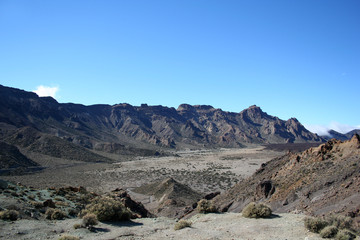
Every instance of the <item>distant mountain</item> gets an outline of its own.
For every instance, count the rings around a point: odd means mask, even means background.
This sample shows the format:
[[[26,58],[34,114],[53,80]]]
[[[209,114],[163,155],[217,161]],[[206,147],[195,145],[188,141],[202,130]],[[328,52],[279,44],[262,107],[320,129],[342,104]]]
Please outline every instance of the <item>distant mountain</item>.
[[[49,151],[55,154],[52,150],[47,149],[51,145],[45,146],[47,142],[56,142],[62,146],[67,146],[64,141],[89,149],[114,153],[130,153],[156,154],[161,147],[172,148],[227,147],[239,147],[249,144],[323,142],[322,138],[310,132],[294,118],[285,121],[267,114],[258,107],[254,105],[238,113],[227,112],[205,105],[192,106],[187,104],[180,105],[178,109],[159,106],[150,106],[143,104],[138,107],[127,104],[107,105],[95,105],[87,106],[69,103],[62,104],[50,97],[39,97],[34,93],[0,85],[0,140],[7,141],[17,146],[22,145],[24,140],[15,141],[12,137],[25,127],[29,127],[45,135],[40,136],[38,145],[33,143],[34,150],[44,152]],[[56,154],[62,157],[62,152]]]
[[[360,135],[360,129],[355,129],[345,134],[348,139],[350,139],[356,134]]]
[[[333,138],[343,141],[351,139],[355,134],[360,134],[360,129],[356,129],[344,134],[338,132],[334,130],[330,130],[328,131],[328,135],[322,135],[321,137],[327,140],[329,140]]]

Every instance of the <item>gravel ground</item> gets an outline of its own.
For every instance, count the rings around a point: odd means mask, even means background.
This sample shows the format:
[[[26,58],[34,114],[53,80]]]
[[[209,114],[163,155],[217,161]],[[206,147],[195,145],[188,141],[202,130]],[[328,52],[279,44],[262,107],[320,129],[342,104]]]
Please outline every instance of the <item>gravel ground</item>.
[[[284,240],[297,240],[301,239],[312,240],[318,240],[322,239],[319,235],[309,232],[304,227],[303,221],[304,215],[298,214],[281,214],[269,219],[251,219],[243,218],[239,213],[227,213],[225,214],[198,214],[189,219],[192,223],[191,227],[175,231],[174,226],[176,222],[174,219],[166,218],[162,217],[158,218],[137,219],[129,222],[110,224],[100,223],[97,227],[97,232],[91,232],[86,229],[74,229],[73,225],[82,221],[79,219],[73,219],[54,221],[21,220],[11,223],[0,221],[0,226],[1,230],[0,239],[58,239],[62,234],[76,236],[82,239],[97,240],[124,239],[192,239],[197,240],[214,239],[267,240],[271,239]]]

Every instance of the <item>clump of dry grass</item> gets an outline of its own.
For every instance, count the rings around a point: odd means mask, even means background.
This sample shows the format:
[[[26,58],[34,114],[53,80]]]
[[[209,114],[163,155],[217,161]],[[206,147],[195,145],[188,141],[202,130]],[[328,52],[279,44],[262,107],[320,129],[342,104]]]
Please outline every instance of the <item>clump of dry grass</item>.
[[[16,221],[19,217],[20,214],[19,213],[17,210],[3,210],[5,211],[0,211],[0,219],[5,220]]]
[[[130,219],[132,215],[130,211],[123,204],[123,203],[110,197],[103,197],[99,198],[95,198],[90,204],[86,205],[85,209],[81,212],[81,215],[84,216],[89,213],[91,213],[95,214],[98,220],[101,221],[125,221]]]
[[[330,224],[335,226],[339,229],[350,229],[352,225],[353,221],[353,219],[352,218],[348,216],[338,215],[332,215],[328,217],[327,220]]]
[[[79,229],[83,227],[82,224],[77,223],[73,225],[74,230],[75,229]]]
[[[61,220],[67,217],[67,216],[64,212],[59,209],[48,208],[46,212],[45,211],[46,219],[53,220]]]
[[[338,230],[338,228],[337,227],[332,225],[333,226],[328,226],[324,228],[320,231],[320,236],[323,238],[332,238],[337,234]]]
[[[242,216],[246,217],[247,218],[266,218],[271,216],[272,212],[272,211],[269,206],[266,205],[261,203],[256,204],[256,203],[253,202],[249,204],[242,210]]]
[[[89,213],[84,216],[83,215],[82,222],[82,226],[87,227],[93,227],[93,226],[98,224],[98,220],[96,215],[92,213]]]
[[[69,235],[64,235],[59,238],[57,239],[60,240],[80,240],[80,238],[78,237],[73,236]]]
[[[311,232],[316,233],[318,233],[327,226],[329,225],[329,223],[323,219],[318,217],[306,217],[304,220],[305,227]]]
[[[192,223],[192,222],[184,220],[181,220],[175,224],[174,229],[175,230],[179,230],[187,227],[191,227]]]
[[[321,238],[334,238],[338,240],[351,240],[356,238],[356,235],[352,232],[351,228],[353,220],[349,216],[336,215],[332,215],[325,218],[315,217],[308,217],[304,219],[305,227],[310,231],[316,233],[320,233]]]
[[[344,229],[342,230],[341,230],[336,234],[335,239],[338,240],[351,240],[356,239],[356,235],[352,232],[350,230]]]
[[[205,199],[201,199],[197,204],[197,209],[199,212],[200,213],[214,213],[218,212],[217,208],[216,208],[212,202],[212,201],[207,200]]]

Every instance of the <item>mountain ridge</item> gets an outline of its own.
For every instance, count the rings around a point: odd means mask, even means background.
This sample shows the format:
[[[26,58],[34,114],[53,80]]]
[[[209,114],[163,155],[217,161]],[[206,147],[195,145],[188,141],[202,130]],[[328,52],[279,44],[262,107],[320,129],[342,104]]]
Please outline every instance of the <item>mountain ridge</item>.
[[[326,140],[329,140],[333,138],[337,139],[342,141],[349,140],[356,134],[360,135],[360,129],[354,129],[346,133],[341,133],[336,131],[332,129],[330,129],[327,135],[322,135],[320,136]]]
[[[39,97],[34,93],[0,85],[0,127],[5,138],[15,132],[8,133],[9,129],[31,127],[41,132],[55,136],[89,149],[104,151],[117,144],[123,146],[140,147],[146,149],[172,148],[176,149],[212,147],[242,147],[247,144],[322,142],[323,139],[307,130],[299,121],[293,118],[285,121],[263,112],[260,107],[253,105],[239,113],[229,112],[207,105],[197,105],[181,104],[177,109],[161,106],[149,106],[145,104],[134,106],[125,103],[112,105],[100,104],[87,106],[73,103],[59,103],[51,97]]]

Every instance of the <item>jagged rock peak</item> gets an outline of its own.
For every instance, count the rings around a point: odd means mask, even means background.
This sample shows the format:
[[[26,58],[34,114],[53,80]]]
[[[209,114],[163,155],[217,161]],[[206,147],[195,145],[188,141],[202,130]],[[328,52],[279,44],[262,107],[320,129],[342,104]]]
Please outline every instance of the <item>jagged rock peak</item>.
[[[177,111],[190,111],[194,110],[194,107],[192,105],[186,104],[182,104],[178,106]]]
[[[303,128],[303,125],[295,118],[291,118],[286,121],[286,125],[291,127],[298,128],[300,127]]]
[[[177,111],[190,111],[201,110],[199,111],[206,110],[204,111],[209,110],[215,109],[214,108],[214,107],[210,105],[193,105],[185,104],[181,104],[177,109]]]
[[[249,107],[248,108],[243,110],[242,112],[246,112],[257,113],[263,113],[262,109],[258,106],[257,105],[253,105]]]
[[[349,141],[352,145],[358,147],[356,148],[360,148],[360,136],[358,134],[354,134],[352,138]]]

